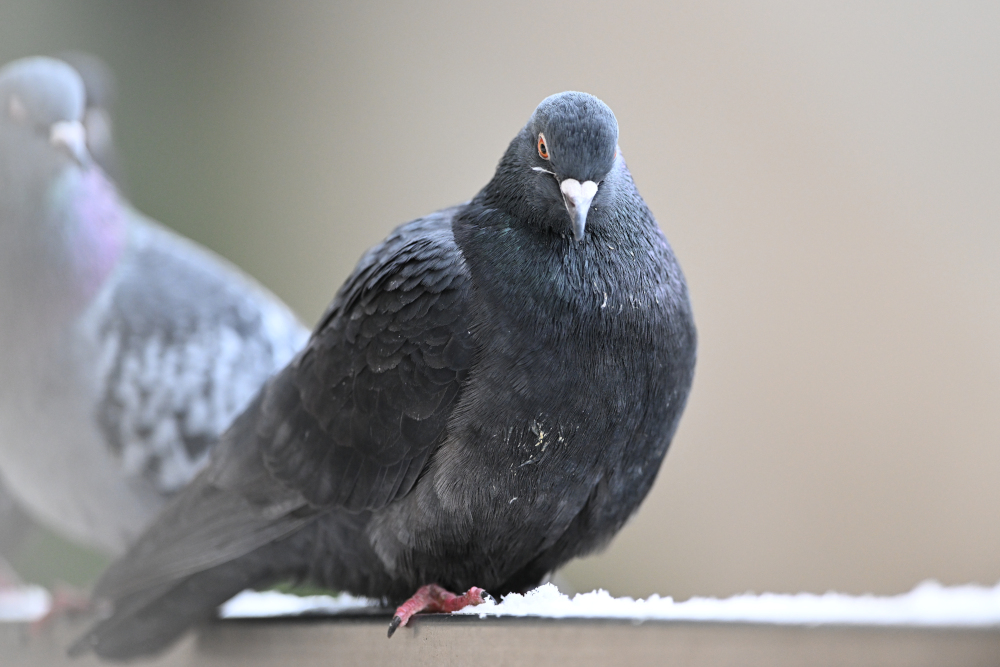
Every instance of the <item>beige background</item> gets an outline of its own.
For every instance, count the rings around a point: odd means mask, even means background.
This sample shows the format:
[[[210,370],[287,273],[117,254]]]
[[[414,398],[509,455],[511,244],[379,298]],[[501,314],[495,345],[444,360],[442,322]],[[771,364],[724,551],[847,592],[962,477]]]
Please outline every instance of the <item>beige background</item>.
[[[506,144],[544,96],[567,88],[593,92],[615,109],[630,169],[682,261],[690,283],[700,335],[699,367],[689,407],[655,488],[640,512],[603,555],[570,564],[564,574],[580,590],[602,585],[617,594],[724,595],[748,590],[900,592],[931,576],[947,583],[1000,580],[1000,263],[1000,8],[989,3],[686,3],[507,2],[401,5],[370,3],[128,2],[5,0],[0,8],[0,59],[80,47],[103,56],[120,76],[117,132],[133,200],[142,209],[240,263],[313,322],[362,252],[398,223],[470,197],[488,178]]]

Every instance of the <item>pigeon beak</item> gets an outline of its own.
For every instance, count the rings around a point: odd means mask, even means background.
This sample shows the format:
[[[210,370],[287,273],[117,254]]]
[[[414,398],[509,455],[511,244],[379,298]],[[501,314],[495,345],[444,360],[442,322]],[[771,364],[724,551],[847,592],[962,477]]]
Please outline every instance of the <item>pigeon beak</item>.
[[[66,151],[82,166],[89,165],[91,161],[86,142],[86,131],[80,121],[59,121],[52,125],[50,131],[50,144],[57,148]]]
[[[563,195],[565,205],[572,221],[574,238],[579,242],[583,241],[584,237],[587,217],[592,201],[598,190],[598,185],[593,181],[585,181],[581,184],[577,179],[567,178],[560,183],[560,189]]]

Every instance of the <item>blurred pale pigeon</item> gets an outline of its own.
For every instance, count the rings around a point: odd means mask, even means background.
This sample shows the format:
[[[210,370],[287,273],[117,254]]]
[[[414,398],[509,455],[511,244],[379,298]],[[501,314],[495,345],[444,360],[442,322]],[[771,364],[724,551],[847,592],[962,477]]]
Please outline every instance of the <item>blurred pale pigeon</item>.
[[[116,95],[116,86],[113,72],[103,60],[93,54],[71,51],[61,53],[56,56],[73,66],[83,79],[86,95],[85,109],[82,121],[86,131],[87,147],[92,158],[115,182],[120,190],[122,181],[119,158],[113,142],[113,128],[112,109]],[[37,530],[37,526],[17,504],[0,479],[0,588],[6,583],[12,584],[18,580],[8,561],[19,554],[25,540]]]
[[[130,207],[89,153],[84,129],[85,91],[80,75],[64,61],[41,57],[18,60],[0,69],[0,473],[10,492],[29,513],[69,539],[115,554],[122,552],[168,498],[200,470],[215,439],[275,370],[281,368],[305,342],[307,333],[287,306],[225,260],[156,224]]]
[[[0,590],[17,584],[19,579],[9,563],[10,559],[15,556],[25,537],[29,534],[33,527],[31,520],[17,504],[0,479]]]

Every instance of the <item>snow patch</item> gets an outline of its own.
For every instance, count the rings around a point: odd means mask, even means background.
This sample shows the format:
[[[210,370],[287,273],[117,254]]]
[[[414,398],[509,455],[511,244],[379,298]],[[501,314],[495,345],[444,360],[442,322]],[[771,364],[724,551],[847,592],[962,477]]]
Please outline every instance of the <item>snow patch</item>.
[[[317,595],[313,596],[296,596],[273,591],[258,592],[246,590],[231,599],[220,608],[220,617],[225,618],[255,618],[297,615],[309,613],[335,614],[380,606],[379,601],[356,597],[346,593],[342,593],[336,596]]]
[[[0,586],[0,622],[32,622],[43,618],[49,611],[51,604],[51,596],[44,588],[37,586],[18,586],[10,587]]]
[[[614,618],[634,620],[674,620],[808,625],[829,624],[863,625],[975,627],[1000,625],[1000,583],[992,589],[973,585],[945,587],[934,581],[926,581],[910,592],[894,596],[854,596],[831,592],[821,595],[805,593],[793,594],[743,594],[724,599],[695,597],[683,602],[674,602],[672,598],[654,595],[646,599],[615,598],[603,590],[567,597],[551,584],[546,584],[523,595],[513,594],[504,597],[500,603],[488,602],[475,607],[468,607],[456,613],[485,616],[532,616],[554,618]]]

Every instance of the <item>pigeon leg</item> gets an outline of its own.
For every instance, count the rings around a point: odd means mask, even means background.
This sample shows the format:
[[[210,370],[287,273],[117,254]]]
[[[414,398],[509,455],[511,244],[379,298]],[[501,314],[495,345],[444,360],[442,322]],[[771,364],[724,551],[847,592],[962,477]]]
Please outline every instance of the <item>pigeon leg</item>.
[[[464,595],[457,595],[436,584],[429,584],[421,587],[412,597],[398,607],[389,627],[388,637],[391,637],[398,627],[405,626],[410,618],[418,612],[454,612],[471,605],[477,605],[483,603],[489,596],[482,588],[472,587]]]
[[[93,608],[89,596],[80,590],[66,585],[57,585],[52,592],[52,601],[49,610],[41,617],[32,622],[29,627],[31,636],[38,637],[55,625],[56,620],[71,617],[76,614],[91,612]]]

